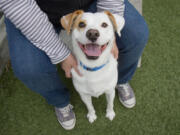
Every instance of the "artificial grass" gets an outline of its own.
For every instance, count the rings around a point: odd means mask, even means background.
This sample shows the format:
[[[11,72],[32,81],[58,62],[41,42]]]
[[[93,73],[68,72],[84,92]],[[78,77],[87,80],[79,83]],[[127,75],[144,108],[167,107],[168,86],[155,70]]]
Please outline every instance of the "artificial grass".
[[[59,124],[54,113],[54,108],[46,103],[46,101],[39,95],[31,91],[22,84],[18,79],[14,77],[12,70],[4,71],[3,75],[0,78],[0,135],[77,135],[92,135],[90,134],[99,135],[180,135],[180,59],[180,50],[179,46],[180,42],[180,0],[147,0],[143,2],[143,14],[149,26],[150,32],[150,36],[149,41],[142,58],[142,67],[138,69],[131,83],[135,91],[137,103],[133,109],[126,109],[119,103],[117,95],[115,99],[115,106],[116,118],[111,122],[105,118],[105,111],[106,103],[105,96],[102,96],[98,99],[93,99],[93,101],[98,117],[96,121],[91,125],[86,118],[87,109],[80,99],[76,91],[74,90],[70,80],[63,79],[70,90],[71,96],[71,102],[74,106],[77,119],[76,127],[71,131],[65,131]]]

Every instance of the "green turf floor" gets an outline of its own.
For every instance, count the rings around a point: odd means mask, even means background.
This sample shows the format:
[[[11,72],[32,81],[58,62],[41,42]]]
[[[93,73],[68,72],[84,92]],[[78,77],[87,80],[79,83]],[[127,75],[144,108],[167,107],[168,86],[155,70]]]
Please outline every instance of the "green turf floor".
[[[71,101],[75,108],[74,110],[76,114],[77,120],[75,129],[71,131],[66,131],[62,129],[57,120],[54,113],[54,108],[46,103],[46,101],[40,96],[32,92],[27,88],[17,79],[14,76],[11,69],[5,72],[0,78],[0,135],[180,135],[180,0],[143,0],[143,14],[149,26],[150,32],[150,37],[149,42],[144,52],[142,59],[142,67],[138,69],[131,83],[135,91],[137,101],[137,105],[132,109],[126,109],[119,103],[117,95],[115,99],[115,106],[116,118],[111,122],[105,118],[105,109],[106,103],[105,96],[102,96],[98,99],[93,99],[98,118],[92,125],[87,121],[86,116],[87,111],[84,105],[81,101],[78,95],[73,88],[70,80],[63,79],[70,89],[71,95]]]

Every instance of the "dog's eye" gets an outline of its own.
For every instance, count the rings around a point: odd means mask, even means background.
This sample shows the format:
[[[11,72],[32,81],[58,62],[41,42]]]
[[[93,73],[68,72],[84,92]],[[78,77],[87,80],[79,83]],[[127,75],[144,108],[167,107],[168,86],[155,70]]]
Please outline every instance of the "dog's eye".
[[[79,25],[80,28],[83,28],[87,25],[83,22],[80,22]]]
[[[108,24],[104,22],[100,25],[104,28],[105,28],[109,25]]]

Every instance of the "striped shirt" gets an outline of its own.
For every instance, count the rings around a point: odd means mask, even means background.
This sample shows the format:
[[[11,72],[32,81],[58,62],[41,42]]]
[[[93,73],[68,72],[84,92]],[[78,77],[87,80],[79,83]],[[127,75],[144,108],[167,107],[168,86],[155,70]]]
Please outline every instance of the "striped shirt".
[[[35,0],[0,0],[0,8],[4,13],[7,18],[11,20],[11,21],[26,37],[31,43],[46,53],[49,57],[52,63],[55,64],[59,63],[68,57],[70,53],[70,51],[67,47],[61,40],[58,34],[56,33],[54,28],[52,24],[49,20],[47,16],[40,8],[37,4]],[[109,10],[110,12],[118,14],[122,16],[124,13],[124,0],[97,0],[97,10],[100,11]]]

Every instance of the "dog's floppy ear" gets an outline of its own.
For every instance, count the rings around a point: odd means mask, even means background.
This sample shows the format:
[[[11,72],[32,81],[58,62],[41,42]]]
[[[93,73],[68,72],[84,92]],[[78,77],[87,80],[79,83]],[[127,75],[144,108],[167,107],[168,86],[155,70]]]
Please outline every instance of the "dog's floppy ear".
[[[119,15],[110,13],[109,11],[105,11],[105,14],[107,14],[113,24],[114,27],[119,36],[121,36],[120,32],[124,26],[125,25],[125,21],[123,17]]]
[[[72,13],[66,15],[61,18],[60,22],[62,26],[67,32],[69,34],[73,26],[74,22],[78,16],[83,14],[84,13],[83,10],[78,10],[76,11],[75,11]]]

